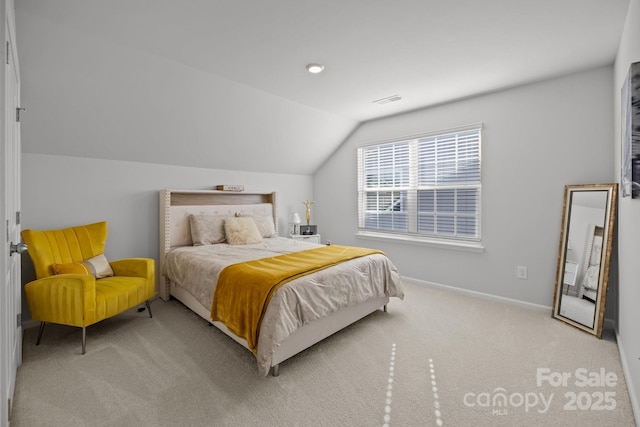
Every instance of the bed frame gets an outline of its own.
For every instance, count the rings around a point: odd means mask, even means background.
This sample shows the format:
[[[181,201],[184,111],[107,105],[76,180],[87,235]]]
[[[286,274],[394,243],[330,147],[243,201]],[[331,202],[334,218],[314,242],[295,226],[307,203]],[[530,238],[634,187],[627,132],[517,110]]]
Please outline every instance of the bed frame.
[[[595,224],[589,224],[587,228],[587,236],[585,240],[585,247],[584,251],[580,283],[579,288],[578,297],[581,298],[585,296],[595,303],[597,296],[597,291],[583,287],[583,280],[587,273],[589,267],[592,266],[591,261],[594,245],[595,237],[604,237],[604,228],[600,226],[596,226]]]
[[[221,191],[193,190],[161,190],[160,195],[160,238],[159,271],[163,272],[163,264],[166,255],[172,247],[190,245],[189,222],[188,214],[228,209],[231,213],[241,209],[247,214],[252,214],[254,209],[265,209],[264,204],[270,204],[275,224],[276,234],[278,234],[278,213],[276,193],[241,193]],[[271,372],[273,376],[279,376],[279,364],[336,332],[382,307],[386,312],[386,305],[389,301],[389,296],[366,301],[360,304],[342,309],[328,317],[316,320],[300,328],[287,338],[276,350],[272,357]],[[246,342],[232,333],[220,322],[211,322],[209,309],[203,306],[189,293],[173,284],[160,273],[159,293],[161,298],[167,302],[172,296],[242,345],[248,349]]]

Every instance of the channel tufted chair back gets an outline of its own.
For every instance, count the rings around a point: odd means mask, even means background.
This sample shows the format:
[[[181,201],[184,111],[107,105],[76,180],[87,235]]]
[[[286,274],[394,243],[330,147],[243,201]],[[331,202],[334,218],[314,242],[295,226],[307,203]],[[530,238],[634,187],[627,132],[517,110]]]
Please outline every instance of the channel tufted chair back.
[[[99,222],[97,223],[55,230],[38,231],[29,229],[22,232],[22,236],[29,249],[29,253],[35,268],[36,276],[39,279],[51,276],[55,274],[52,267],[55,264],[65,264],[79,262],[92,258],[100,254],[104,254],[108,231],[107,222]]]
[[[104,254],[108,231],[107,223],[102,222],[54,230],[23,230],[21,234],[33,263],[37,279],[25,285],[25,292],[32,319],[41,321],[37,342],[39,345],[46,322],[82,327],[82,354],[86,351],[86,327],[144,303],[151,317],[150,301],[155,295],[155,267],[153,258],[131,258],[108,262]]]

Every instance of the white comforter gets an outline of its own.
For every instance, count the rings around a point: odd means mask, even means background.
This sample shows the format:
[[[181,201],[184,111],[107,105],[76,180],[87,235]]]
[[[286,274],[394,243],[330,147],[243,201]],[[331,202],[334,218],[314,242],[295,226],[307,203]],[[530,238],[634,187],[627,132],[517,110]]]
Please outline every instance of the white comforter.
[[[369,299],[386,296],[403,298],[404,294],[399,274],[396,268],[386,256],[377,254],[348,261],[292,281],[279,288],[272,298],[261,324],[256,357],[260,373],[266,376],[269,371],[272,356],[276,348],[297,329],[314,320],[328,316],[342,308],[360,303]],[[189,291],[206,309],[210,310],[217,278],[224,267],[234,263],[275,256],[287,253],[320,247],[319,245],[278,237],[266,239],[261,243],[249,245],[232,245],[222,244],[173,248],[166,257],[163,274],[175,284]]]

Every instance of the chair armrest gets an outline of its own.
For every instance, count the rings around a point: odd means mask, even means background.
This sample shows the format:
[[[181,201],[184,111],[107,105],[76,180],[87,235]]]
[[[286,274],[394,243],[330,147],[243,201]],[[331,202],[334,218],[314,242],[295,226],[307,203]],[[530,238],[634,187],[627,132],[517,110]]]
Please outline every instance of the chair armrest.
[[[155,280],[155,260],[148,258],[128,258],[109,262],[114,272],[115,277],[116,276],[143,277],[148,279],[149,281],[154,282]]]
[[[32,319],[42,321],[83,327],[92,322],[95,317],[96,305],[96,297],[95,278],[89,275],[67,274],[61,274],[35,280],[26,284],[24,288]]]

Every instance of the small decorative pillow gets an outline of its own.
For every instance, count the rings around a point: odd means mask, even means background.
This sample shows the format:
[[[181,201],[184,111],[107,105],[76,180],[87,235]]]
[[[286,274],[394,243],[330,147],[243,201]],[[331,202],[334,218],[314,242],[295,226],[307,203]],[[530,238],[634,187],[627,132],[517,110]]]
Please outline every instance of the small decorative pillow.
[[[224,221],[226,217],[218,215],[210,215],[203,214],[199,215],[189,215],[192,240],[194,246],[217,244],[225,241]]]
[[[115,275],[103,253],[94,257],[81,262],[64,264],[53,264],[52,268],[53,268],[55,274],[73,274],[92,275],[98,279]]]
[[[227,242],[232,245],[241,245],[258,243],[262,242],[262,236],[253,217],[233,217],[231,218],[226,218],[224,222],[224,228]]]

